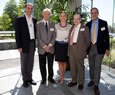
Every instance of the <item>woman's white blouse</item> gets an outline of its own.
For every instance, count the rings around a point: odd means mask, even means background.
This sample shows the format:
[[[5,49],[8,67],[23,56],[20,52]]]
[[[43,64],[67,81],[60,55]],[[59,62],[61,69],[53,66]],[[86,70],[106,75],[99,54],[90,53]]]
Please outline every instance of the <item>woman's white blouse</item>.
[[[63,27],[59,24],[61,23],[59,23],[55,25],[56,31],[56,41],[61,41],[68,42],[69,37],[69,33],[72,26],[71,25],[67,23],[67,25]]]

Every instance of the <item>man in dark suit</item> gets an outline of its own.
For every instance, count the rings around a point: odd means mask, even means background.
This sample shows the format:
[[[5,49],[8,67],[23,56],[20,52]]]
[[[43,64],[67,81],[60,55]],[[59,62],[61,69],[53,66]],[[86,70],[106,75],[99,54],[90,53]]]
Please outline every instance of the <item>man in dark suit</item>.
[[[108,57],[109,55],[109,33],[108,29],[107,22],[98,18],[99,12],[97,8],[92,8],[91,11],[92,20],[85,25],[88,26],[90,30],[90,38],[91,38],[90,42],[90,46],[88,52],[89,65],[90,75],[90,82],[88,84],[89,88],[90,87],[94,85],[94,89],[95,95],[100,95],[99,87],[97,86],[99,86],[100,76],[101,70],[101,66],[104,55],[105,53]]]
[[[32,73],[34,60],[35,44],[35,33],[36,29],[35,25],[37,21],[34,17],[31,16],[32,11],[33,7],[34,6],[30,3],[27,3],[25,7],[25,13],[24,15],[17,18],[16,21],[15,26],[15,30],[16,42],[19,53],[20,51],[21,61],[21,70],[23,81],[23,85],[24,87],[28,87],[29,85],[30,84],[35,85],[37,84],[33,81],[32,77]]]
[[[51,12],[50,9],[47,8],[43,10],[43,20],[42,20],[38,22],[37,23],[36,27],[37,29],[36,34],[38,45],[39,61],[40,66],[40,70],[42,78],[41,84],[47,83],[46,82],[46,78],[47,74],[46,69],[46,62],[48,62],[48,79],[51,83],[55,83],[55,80],[53,78],[53,68],[54,52],[55,36],[56,36],[55,33],[56,35],[55,30],[55,24],[53,22],[49,21],[50,13]]]
[[[84,58],[85,58],[87,54],[87,50],[90,44],[90,38],[89,31],[88,27],[85,26],[80,23],[81,22],[81,18],[79,14],[75,14],[77,15],[74,15],[73,19],[74,27],[71,29],[69,37],[70,38],[69,41],[70,42],[69,45],[69,52],[70,64],[72,76],[72,82],[69,83],[68,86],[71,87],[75,85],[77,85],[77,83],[79,84],[78,89],[81,90],[83,89],[84,79]]]

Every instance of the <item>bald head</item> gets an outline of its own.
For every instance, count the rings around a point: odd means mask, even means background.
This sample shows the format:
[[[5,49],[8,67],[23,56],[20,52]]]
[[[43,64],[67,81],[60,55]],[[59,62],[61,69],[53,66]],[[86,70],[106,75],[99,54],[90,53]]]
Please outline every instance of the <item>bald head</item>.
[[[81,16],[79,14],[75,14],[73,18],[73,23],[76,25],[80,24],[81,20]]]

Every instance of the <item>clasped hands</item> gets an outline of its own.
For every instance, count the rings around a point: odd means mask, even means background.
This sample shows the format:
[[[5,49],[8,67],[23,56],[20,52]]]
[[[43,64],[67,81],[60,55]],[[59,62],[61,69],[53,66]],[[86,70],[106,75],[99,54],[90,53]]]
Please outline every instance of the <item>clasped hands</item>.
[[[47,45],[43,48],[45,49],[45,53],[46,51],[47,53],[51,51],[50,50],[51,46],[49,45]]]

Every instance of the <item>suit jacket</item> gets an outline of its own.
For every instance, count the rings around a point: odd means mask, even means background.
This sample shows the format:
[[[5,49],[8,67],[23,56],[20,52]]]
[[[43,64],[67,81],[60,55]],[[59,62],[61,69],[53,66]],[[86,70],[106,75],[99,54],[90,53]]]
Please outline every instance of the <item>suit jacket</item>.
[[[76,45],[75,43],[76,47],[75,49],[77,57],[82,60],[86,57],[87,53],[87,50],[90,44],[90,38],[89,31],[88,27],[85,26],[81,24],[81,28],[80,26],[78,37]],[[69,38],[69,42],[70,40],[70,36],[73,29],[73,26],[70,31]],[[70,49],[70,45],[69,48],[69,52],[71,52]]]
[[[37,22],[36,27],[37,29],[36,34],[38,45],[38,53],[43,54],[45,53],[45,51],[43,47],[46,45],[51,44],[52,46],[50,52],[52,55],[54,52],[54,47],[56,34],[55,29],[55,24],[53,22],[49,21],[48,22],[48,32],[46,32],[45,24],[44,23],[42,19],[41,21]]]
[[[105,54],[105,50],[108,49],[109,51],[109,33],[107,23],[106,21],[99,19],[98,28],[98,36],[96,44],[97,44],[97,50],[99,54]],[[88,26],[90,30],[89,32],[92,32],[91,31],[91,27],[92,21],[89,22],[85,25]],[[90,49],[90,48],[89,46],[88,53]],[[91,34],[92,33],[90,33],[90,34]],[[91,42],[91,41],[90,40],[90,42]],[[91,47],[91,44],[90,45]]]
[[[16,40],[17,48],[22,48],[23,52],[22,50],[23,53],[28,53],[29,52],[29,48],[28,48],[30,44],[30,36],[28,27],[27,22],[25,15],[21,16],[16,18],[15,27],[15,32]],[[34,28],[34,35],[36,31],[36,24],[37,20],[33,17],[32,17]]]

